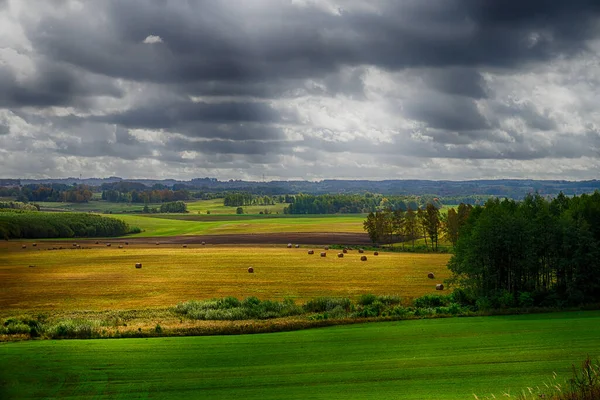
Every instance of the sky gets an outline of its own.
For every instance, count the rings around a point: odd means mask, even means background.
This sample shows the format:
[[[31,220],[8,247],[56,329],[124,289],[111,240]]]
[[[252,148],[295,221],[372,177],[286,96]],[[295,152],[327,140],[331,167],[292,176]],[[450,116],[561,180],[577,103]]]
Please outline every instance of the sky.
[[[225,180],[417,179],[450,180],[509,178],[585,180],[600,177],[600,1],[594,0],[218,0],[89,0],[0,0],[0,178],[105,177],[188,179],[207,176]]]

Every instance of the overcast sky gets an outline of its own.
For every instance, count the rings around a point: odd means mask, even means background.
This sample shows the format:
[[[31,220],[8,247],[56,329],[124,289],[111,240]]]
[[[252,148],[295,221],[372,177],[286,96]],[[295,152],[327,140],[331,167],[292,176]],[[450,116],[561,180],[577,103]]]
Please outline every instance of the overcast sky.
[[[470,179],[487,178],[600,179],[600,0],[218,0],[120,0],[0,0],[0,177],[40,178],[77,176],[186,179],[209,176],[224,179],[357,179]]]

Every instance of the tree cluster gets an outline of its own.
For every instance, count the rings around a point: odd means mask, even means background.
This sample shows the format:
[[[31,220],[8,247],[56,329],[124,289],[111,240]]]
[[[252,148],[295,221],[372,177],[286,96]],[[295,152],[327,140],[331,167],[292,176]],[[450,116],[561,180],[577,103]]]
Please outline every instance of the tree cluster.
[[[187,204],[182,201],[177,201],[175,202],[170,202],[161,204],[160,209],[160,213],[186,213],[187,211]]]
[[[274,197],[254,195],[248,192],[233,192],[225,194],[224,199],[224,206],[238,207],[242,206],[259,205],[274,205],[277,199],[280,203],[283,197],[281,199],[277,196]]]
[[[83,237],[101,237],[122,236],[130,231],[129,225],[120,220],[92,214],[76,213],[46,213],[25,211],[19,212],[0,212],[0,237],[5,239],[20,238],[60,238]]]
[[[442,216],[438,208],[433,204],[429,203],[425,207],[414,210],[409,207],[406,211],[389,209],[382,211],[370,212],[362,226],[368,233],[373,243],[385,243],[404,242],[411,241],[413,249],[417,239],[424,239],[426,247],[433,251],[437,251],[440,236],[445,236],[454,244],[458,239],[460,227],[464,224],[471,209],[469,205],[461,204],[458,208],[458,212],[451,208],[447,215]]]
[[[124,192],[114,189],[110,189],[102,191],[102,199],[110,202],[125,203],[157,203],[188,200],[191,199],[190,193],[186,190],[179,190],[175,191],[168,189],[150,189],[142,191],[135,189],[129,192]]]
[[[549,201],[538,195],[529,195],[521,203],[510,200],[488,200],[483,207],[475,207],[464,225],[459,230],[460,234],[456,241],[455,252],[449,264],[453,276],[452,280],[483,305],[490,307],[529,306],[533,305],[552,306],[575,305],[600,301],[600,191],[593,194],[569,198],[561,193],[554,199]]]

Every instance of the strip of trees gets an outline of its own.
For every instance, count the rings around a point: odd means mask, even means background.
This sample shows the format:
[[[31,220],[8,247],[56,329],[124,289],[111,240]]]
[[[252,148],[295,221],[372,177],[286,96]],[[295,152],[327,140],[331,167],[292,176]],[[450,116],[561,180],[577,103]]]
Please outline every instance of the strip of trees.
[[[248,192],[233,192],[225,194],[224,199],[224,206],[238,207],[242,206],[259,205],[274,205],[276,201],[283,202],[284,200],[283,196],[273,196],[275,197],[266,196],[254,195]]]
[[[6,211],[0,211],[0,237],[6,240],[16,238],[60,238],[83,237],[104,237],[121,236],[133,231],[126,223],[120,220],[93,214],[77,213],[47,213],[18,210]]]
[[[592,195],[583,195],[570,198],[562,194],[549,201],[538,195],[529,195],[521,203],[510,200],[488,200],[484,206],[474,208],[464,225],[459,228],[454,254],[449,263],[449,267],[453,274],[452,282],[457,284],[484,307],[540,306],[556,306],[575,305],[600,302],[600,193],[596,192]]]
[[[405,212],[409,209],[416,211],[421,205],[432,204],[438,208],[442,205],[437,197],[429,196],[414,197],[404,196],[385,196],[368,193],[360,195],[338,194],[310,195],[302,194],[293,196],[293,202],[283,210],[285,214],[325,214],[348,213],[366,213],[387,210],[392,212],[397,210]]]
[[[403,247],[406,242],[410,242],[414,248],[416,239],[424,239],[426,247],[437,252],[440,237],[445,237],[454,245],[458,240],[460,228],[465,224],[472,209],[471,205],[459,204],[458,210],[449,209],[447,214],[442,215],[435,204],[429,203],[423,208],[419,208],[415,210],[410,207],[405,211],[400,209],[394,210],[389,209],[369,213],[363,225],[373,243],[389,243],[402,242]]]

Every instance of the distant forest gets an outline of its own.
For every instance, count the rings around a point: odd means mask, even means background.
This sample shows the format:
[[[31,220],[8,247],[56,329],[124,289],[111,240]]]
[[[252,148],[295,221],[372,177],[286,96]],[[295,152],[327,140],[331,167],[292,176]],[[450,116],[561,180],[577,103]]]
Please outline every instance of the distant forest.
[[[325,180],[316,182],[302,181],[281,181],[259,182],[235,180],[222,181],[212,178],[198,178],[187,181],[167,180],[132,179],[128,180],[116,177],[101,179],[96,178],[84,179],[69,178],[65,179],[24,180],[0,180],[0,186],[43,185],[59,184],[68,186],[79,185],[101,188],[101,190],[119,190],[119,184],[140,183],[138,191],[152,189],[186,190],[192,192],[226,192],[235,191],[261,195],[310,194],[353,194],[376,193],[387,195],[433,195],[449,199],[453,198],[454,203],[446,202],[446,204],[460,204],[462,197],[479,196],[486,199],[491,196],[503,198],[521,199],[529,194],[538,193],[544,196],[555,196],[562,192],[568,196],[594,192],[600,189],[600,180],[578,181],[546,180],[516,180],[509,179],[495,180],[445,181],[417,180],[386,180],[380,181],[358,180]],[[7,196],[2,193],[0,188],[0,197]]]

